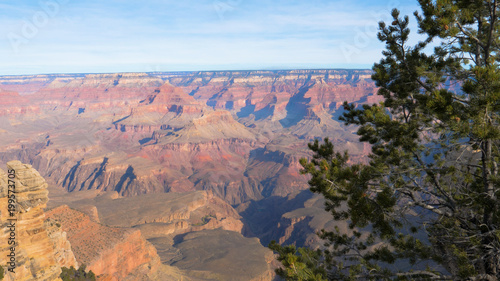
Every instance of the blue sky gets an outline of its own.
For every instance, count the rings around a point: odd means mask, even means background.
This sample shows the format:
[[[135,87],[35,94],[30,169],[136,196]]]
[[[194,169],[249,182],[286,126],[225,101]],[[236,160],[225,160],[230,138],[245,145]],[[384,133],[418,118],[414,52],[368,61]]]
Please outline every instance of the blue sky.
[[[377,22],[381,20],[389,21],[390,10],[395,6],[407,15],[418,9],[416,1],[402,0],[359,1],[337,0],[187,0],[181,1],[139,0],[1,0],[0,5],[0,75],[51,73],[90,73],[213,70],[319,68],[369,68],[380,59],[383,46],[376,38]]]

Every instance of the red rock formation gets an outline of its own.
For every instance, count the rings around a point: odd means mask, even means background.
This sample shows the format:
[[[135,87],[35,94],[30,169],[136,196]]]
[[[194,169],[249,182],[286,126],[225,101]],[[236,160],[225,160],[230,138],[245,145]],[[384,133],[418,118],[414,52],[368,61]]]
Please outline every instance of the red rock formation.
[[[31,114],[40,112],[39,106],[32,104],[28,98],[20,95],[16,92],[6,91],[0,88],[0,116],[26,115],[27,114],[31,115]]]
[[[72,248],[78,263],[87,265],[87,269],[91,270],[98,276],[100,280],[120,280],[140,272],[150,274],[158,269],[160,264],[158,256],[154,247],[142,237],[140,230],[107,227],[91,220],[87,215],[66,206],[62,206],[46,212],[48,217],[58,222],[62,225],[62,229],[68,234],[68,239],[72,244]]]
[[[0,264],[4,266],[8,264],[12,271],[5,269],[6,276],[4,280],[8,281],[19,280],[45,280],[49,281],[60,280],[61,266],[77,266],[69,243],[66,239],[65,234],[57,227],[44,224],[45,216],[43,209],[48,201],[47,184],[40,174],[29,165],[25,165],[18,161],[12,161],[7,164],[9,175],[0,169],[0,225],[3,230],[0,236]],[[15,193],[7,192],[12,189]],[[8,220],[15,219],[15,221]]]
[[[19,114],[0,125],[0,161],[15,158],[32,163],[44,175],[69,191],[90,189],[113,190],[128,196],[169,191],[183,192],[198,189],[209,189],[232,205],[273,195],[282,196],[294,191],[307,188],[306,179],[299,174],[298,158],[308,156],[306,143],[315,138],[329,136],[338,148],[351,150],[353,161],[360,161],[369,150],[358,143],[352,128],[341,126],[337,119],[342,102],[371,103],[378,101],[375,85],[370,79],[370,71],[328,70],[298,71],[264,71],[138,74],[65,75],[19,77],[0,77],[0,85],[26,85],[25,93],[43,84],[45,86],[28,97],[9,93],[0,107]],[[271,152],[261,158],[262,150]],[[11,104],[16,99],[23,105]]]

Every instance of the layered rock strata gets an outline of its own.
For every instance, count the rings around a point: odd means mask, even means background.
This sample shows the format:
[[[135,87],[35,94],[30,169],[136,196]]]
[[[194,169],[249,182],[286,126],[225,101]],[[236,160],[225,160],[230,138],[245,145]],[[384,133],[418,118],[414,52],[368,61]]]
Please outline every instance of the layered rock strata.
[[[10,281],[29,280],[46,281],[60,280],[59,275],[61,271],[61,266],[78,266],[71,251],[71,247],[63,232],[56,226],[46,227],[44,209],[48,200],[47,184],[37,171],[30,166],[17,161],[7,162],[7,173],[0,169],[0,223],[2,231],[0,233],[0,259],[2,266],[7,264],[5,280]]]
[[[64,231],[67,232],[68,239],[72,244],[73,251],[78,262],[82,264],[86,264],[88,269],[93,271],[102,280],[142,280],[150,275],[154,275],[161,265],[160,260],[154,247],[142,237],[140,230],[136,230],[124,228],[116,228],[108,227],[92,221],[90,217],[78,211],[71,209],[67,206],[61,206],[47,212],[47,216],[51,219],[61,224]]]
[[[149,194],[132,197],[121,197],[115,192],[100,193],[91,191],[69,193],[55,197],[50,203],[51,207],[67,204],[73,208],[87,214],[91,220],[113,227],[125,228],[132,227],[140,230],[146,238],[161,237],[169,235],[176,235],[196,231],[219,228],[230,231],[242,233],[244,226],[239,215],[234,208],[209,191],[199,191],[179,193]]]
[[[274,260],[272,253],[259,243],[259,239],[243,237],[244,227],[239,215],[234,208],[209,191],[198,191],[181,193],[149,194],[132,197],[121,197],[115,192],[100,192],[92,190],[57,195],[51,202],[51,206],[67,203],[74,208],[91,214],[110,229],[118,229],[124,231],[131,228],[140,232],[156,249],[163,265],[181,269],[185,277],[204,280],[272,280],[274,276],[272,264]],[[78,257],[83,253],[89,252],[98,260],[104,259],[96,254],[96,250],[106,246],[86,238],[81,231],[97,233],[98,237],[103,236],[99,230],[89,230],[98,226],[82,213],[71,219],[77,212],[63,205],[48,212],[50,217],[60,220],[63,226],[68,224],[73,230],[68,230],[68,236],[75,248],[75,254],[79,262],[83,262]],[[137,243],[124,237],[119,243]],[[115,244],[115,239],[104,236],[110,245]],[[72,221],[82,222],[85,216],[85,222],[80,225],[72,224]],[[93,263],[88,256],[86,261],[91,263],[90,268],[94,268]],[[138,248],[138,252],[143,253],[145,249]],[[81,247],[90,247],[87,252]],[[115,246],[108,246],[116,252]],[[115,236],[123,238],[123,233]],[[186,247],[194,249],[186,251]]]
[[[307,143],[316,138],[329,137],[339,150],[348,149],[354,162],[361,160],[369,151],[369,146],[359,144],[353,128],[343,126],[338,121],[344,101],[360,104],[378,102],[381,98],[375,94],[376,86],[370,78],[370,70],[293,70],[287,71],[180,72],[174,73],[132,73],[72,75],[5,76],[0,78],[0,142],[0,162],[15,158],[30,163],[55,184],[69,191],[93,189],[116,191],[125,197],[148,193],[181,192],[200,190],[211,190],[219,197],[233,205],[274,196],[282,196],[307,188],[307,179],[299,174],[299,157],[308,156]]]

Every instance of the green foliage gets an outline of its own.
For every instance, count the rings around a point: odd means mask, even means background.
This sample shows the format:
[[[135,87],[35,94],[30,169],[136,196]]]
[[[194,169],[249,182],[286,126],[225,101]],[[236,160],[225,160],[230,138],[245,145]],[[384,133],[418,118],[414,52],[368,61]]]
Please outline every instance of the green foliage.
[[[214,215],[205,215],[205,216],[201,218],[201,222],[194,224],[192,225],[197,226],[202,226],[206,224],[210,221],[211,218],[216,218],[216,216]]]
[[[298,250],[292,245],[283,247],[276,243],[276,241],[271,241],[269,248],[279,253],[279,257],[278,259],[284,266],[284,268],[280,268],[276,270],[277,274],[289,280],[304,281],[322,281],[326,280],[326,270],[320,266],[320,262],[321,252],[312,250],[307,248],[299,248]]]
[[[426,36],[425,40],[411,47],[408,42],[410,35],[408,16],[401,18],[397,9],[392,11],[393,21],[389,26],[381,22],[378,37],[386,46],[383,59],[374,65],[372,78],[379,88],[378,94],[384,96],[384,103],[359,106],[344,103],[345,113],[340,119],[347,124],[357,125],[360,141],[371,143],[372,149],[368,164],[351,164],[347,152],[337,152],[328,138],[322,143],[316,141],[308,146],[314,154],[312,160],[302,159],[303,173],[311,176],[309,184],[312,191],[324,195],[327,209],[335,220],[349,221],[349,231],[322,231],[319,236],[325,240],[325,247],[312,264],[293,258],[296,249],[273,244],[272,249],[278,252],[284,268],[277,272],[288,280],[303,280],[303,271],[326,270],[327,280],[377,280],[382,279],[415,280],[443,278],[458,280],[473,278],[480,280],[497,280],[500,276],[500,212],[498,162],[500,158],[500,68],[500,3],[494,1],[438,0],[419,0],[422,13],[415,13],[419,26],[418,32]],[[421,265],[410,272],[400,272],[393,264]],[[431,42],[440,44],[431,52],[428,47]]]
[[[62,269],[62,273],[60,274],[60,278],[64,281],[93,281],[97,280],[95,275],[92,271],[86,272],[85,271],[86,267],[85,265],[81,265],[77,271],[72,265],[69,269],[65,267],[61,268]]]
[[[0,267],[0,280],[3,280],[4,278],[4,269],[1,265]]]

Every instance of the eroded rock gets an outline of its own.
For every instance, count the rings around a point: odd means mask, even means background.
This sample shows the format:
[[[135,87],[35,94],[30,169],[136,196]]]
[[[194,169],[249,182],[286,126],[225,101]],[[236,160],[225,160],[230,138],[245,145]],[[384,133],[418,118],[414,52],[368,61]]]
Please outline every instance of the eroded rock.
[[[9,265],[10,270],[5,268],[6,275],[5,280],[9,281],[18,280],[60,280],[59,275],[61,271],[61,266],[78,266],[71,251],[71,246],[66,237],[64,232],[57,228],[49,227],[45,223],[45,216],[44,209],[48,200],[47,184],[37,171],[29,165],[23,164],[19,161],[9,161],[7,165],[7,173],[0,169],[0,223],[2,230],[0,234],[0,263],[4,265],[12,261]],[[15,201],[9,201],[8,196]],[[15,193],[8,192],[9,189]]]

